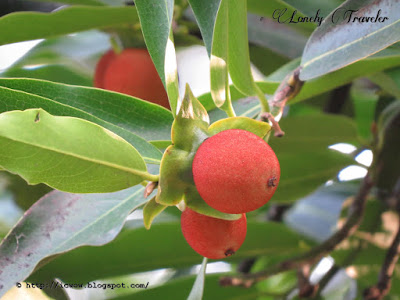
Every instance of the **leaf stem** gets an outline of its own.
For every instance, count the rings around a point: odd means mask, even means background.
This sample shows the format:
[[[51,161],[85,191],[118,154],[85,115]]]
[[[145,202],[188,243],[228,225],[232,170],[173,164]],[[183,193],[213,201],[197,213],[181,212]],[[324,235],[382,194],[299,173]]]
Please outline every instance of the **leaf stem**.
[[[142,171],[130,169],[128,171],[133,174],[142,177],[144,181],[147,180],[151,182],[158,182],[160,176],[158,175],[154,175],[149,173],[145,171]],[[144,185],[142,181],[140,184],[143,185]]]
[[[154,175],[147,172],[142,172],[142,174],[137,174],[140,176],[142,176],[142,178],[153,182],[158,182],[159,180],[159,175]]]
[[[236,114],[233,108],[232,103],[230,100],[228,103],[227,101],[227,105],[225,105],[222,107],[221,107],[226,113],[228,117],[235,117],[236,115]]]
[[[260,111],[263,112],[270,112],[270,110],[267,98],[266,99],[265,95],[259,87],[255,83],[255,88],[256,94],[260,102],[262,110]]]

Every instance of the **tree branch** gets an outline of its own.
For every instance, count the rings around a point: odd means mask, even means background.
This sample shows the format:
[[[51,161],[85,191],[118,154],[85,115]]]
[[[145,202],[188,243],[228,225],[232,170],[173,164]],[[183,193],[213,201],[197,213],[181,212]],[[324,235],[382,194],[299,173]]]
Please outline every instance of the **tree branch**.
[[[310,266],[311,265],[307,264],[300,267],[297,272],[298,278],[298,291],[299,289],[298,296],[301,298],[305,297],[303,298],[313,297],[316,293],[318,289],[318,284],[315,285],[311,284],[310,279],[309,281],[310,273]]]
[[[400,252],[400,221],[399,221],[397,233],[391,245],[388,250],[384,261],[380,271],[377,284],[371,287],[366,289],[363,294],[365,300],[378,300],[383,299],[384,296],[387,295],[390,290],[391,286],[391,279],[397,262],[399,258]],[[393,197],[399,205],[400,201],[399,184],[397,184],[393,192]],[[399,178],[398,183],[400,182]]]
[[[354,260],[355,260],[362,249],[365,246],[366,242],[364,241],[358,241],[358,246],[350,253],[346,256],[342,262],[340,262],[340,266],[336,264],[332,266],[319,282],[319,289],[317,295],[318,296],[320,296],[324,289],[330,281],[337,273],[341,268],[346,267],[352,264]]]
[[[302,67],[298,67],[286,76],[277,89],[274,94],[274,95],[270,101],[269,106],[270,104],[271,113],[278,122],[282,116],[282,112],[287,102],[296,96],[300,91],[304,83],[304,82],[299,79],[300,72]]]
[[[349,216],[346,222],[342,228],[332,235],[329,239],[305,253],[277,264],[265,270],[255,273],[234,277],[224,277],[220,279],[220,284],[223,286],[238,286],[249,287],[256,283],[269,277],[288,270],[297,269],[307,264],[313,264],[319,261],[323,257],[330,253],[340,243],[355,232],[361,222],[364,211],[366,199],[373,185],[372,181],[368,173],[361,184],[360,188],[351,205],[349,211]]]
[[[272,114],[268,112],[265,112],[260,115],[261,120],[265,122],[269,121],[274,131],[274,136],[277,137],[281,137],[285,134],[281,129],[278,122],[275,119]]]

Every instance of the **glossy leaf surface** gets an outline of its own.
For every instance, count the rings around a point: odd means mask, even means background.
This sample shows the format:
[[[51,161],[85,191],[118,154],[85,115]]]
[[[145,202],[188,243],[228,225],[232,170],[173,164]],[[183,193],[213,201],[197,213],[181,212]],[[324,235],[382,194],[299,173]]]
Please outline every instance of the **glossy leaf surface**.
[[[178,89],[178,85],[177,68],[175,50],[171,28],[173,14],[174,2],[173,0],[164,0],[160,1],[156,0],[137,0],[135,3],[138,13],[143,34],[146,44],[148,50],[160,77],[167,90],[168,96],[170,102],[171,110],[175,116],[177,109],[179,96]]]
[[[93,123],[81,119],[70,117],[55,117],[40,109],[29,109],[31,110],[6,112],[0,115],[0,138],[2,145],[0,152],[0,165],[7,170],[18,174],[31,184],[44,183],[54,188],[65,191],[85,193],[94,192],[112,192],[138,184],[147,177],[146,166],[142,158],[135,148],[115,134]]]
[[[41,260],[51,255],[58,254],[85,245],[103,245],[114,239],[121,229],[124,222],[129,213],[145,202],[142,195],[144,187],[135,187],[118,192],[106,194],[72,194],[55,191],[43,197],[28,210],[0,245],[0,295],[4,294],[10,287],[14,286],[16,282],[24,280],[34,269]]]
[[[85,282],[96,279],[101,274],[108,277],[163,268],[176,268],[187,267],[201,262],[202,257],[190,248],[184,238],[178,221],[159,224],[153,224],[151,230],[140,228],[123,230],[119,236],[111,243],[102,247],[83,247],[64,254],[37,271],[31,278],[38,281],[53,276],[59,278],[65,282]],[[248,230],[246,239],[240,250],[225,261],[230,262],[237,261],[249,256],[280,254],[297,254],[310,248],[310,243],[305,240],[282,224],[270,222],[262,223],[248,222]],[[98,264],[98,257],[108,257],[102,264]],[[134,244],[139,241],[141,242],[140,247]],[[190,290],[188,290],[185,297],[189,294]],[[79,268],[80,272],[76,272]]]
[[[114,26],[139,23],[135,7],[107,7],[71,6],[51,13],[21,12],[6,15],[0,18],[0,30],[2,33],[0,39],[0,45],[35,39],[52,37],[65,34],[97,28],[102,28]],[[71,22],[71,20],[79,20],[79,22]]]
[[[303,68],[300,74],[300,80],[308,80],[325,74],[343,67],[377,52],[400,40],[400,2],[389,0],[369,0],[365,1],[355,0],[349,0],[344,3],[327,17],[321,26],[313,33],[306,46],[303,55],[301,64]]]
[[[145,138],[151,140],[170,140],[170,128],[172,120],[172,114],[159,106],[122,94],[97,89],[73,86],[31,79],[0,79],[0,112],[11,110],[19,110],[31,108],[42,108],[54,115],[78,117],[93,122],[110,130],[122,137],[134,146],[148,162],[159,163],[161,156],[161,152],[143,139]]]
[[[203,299],[204,286],[205,280],[205,275],[207,263],[207,258],[203,258],[203,262],[202,263],[201,268],[196,278],[195,282],[189,295],[187,299],[190,300],[199,300]]]
[[[213,35],[216,17],[221,1],[222,0],[211,0],[206,2],[201,0],[188,0],[195,16],[201,32],[208,54],[211,55],[211,51]]]

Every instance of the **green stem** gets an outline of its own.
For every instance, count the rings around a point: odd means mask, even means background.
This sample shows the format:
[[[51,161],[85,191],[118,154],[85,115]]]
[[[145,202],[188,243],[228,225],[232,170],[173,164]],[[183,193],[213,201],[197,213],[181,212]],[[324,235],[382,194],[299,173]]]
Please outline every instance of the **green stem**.
[[[160,176],[158,175],[154,175],[149,173],[145,171],[142,171],[130,169],[127,169],[125,170],[133,174],[141,177],[144,181],[147,180],[153,182],[158,182]]]
[[[261,89],[256,85],[255,86],[256,93],[261,105],[262,111],[260,112],[268,112],[270,111],[268,101]]]
[[[143,179],[144,179],[154,182],[158,182],[159,180],[159,175],[155,175],[145,172],[144,171],[142,175],[141,175]]]
[[[231,101],[230,101],[226,103],[227,105],[224,104],[223,108],[222,106],[221,108],[225,111],[229,118],[230,117],[235,117],[236,115],[236,114],[233,108]]]

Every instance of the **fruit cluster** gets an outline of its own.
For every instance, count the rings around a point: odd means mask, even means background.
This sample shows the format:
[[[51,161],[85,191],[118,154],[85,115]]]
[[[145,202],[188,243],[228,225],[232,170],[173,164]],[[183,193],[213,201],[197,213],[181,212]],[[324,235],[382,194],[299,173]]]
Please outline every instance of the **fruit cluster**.
[[[178,203],[185,193],[185,203],[203,202],[216,211],[212,216],[208,215],[202,209],[187,206],[181,216],[181,226],[183,234],[189,245],[202,256],[214,259],[220,259],[234,254],[241,246],[245,239],[247,228],[246,213],[258,209],[269,201],[276,189],[280,179],[280,168],[278,160],[272,149],[258,134],[242,129],[226,129],[215,134],[205,127],[204,120],[208,119],[207,113],[191,92],[184,97],[188,101],[183,104],[172,134],[173,145],[165,151],[161,167],[161,176],[156,203],[150,203],[144,209],[144,214],[151,216],[147,228],[149,228],[153,215],[159,213],[166,207]],[[168,96],[146,49],[127,48],[117,55],[113,50],[109,50],[99,61],[96,68],[94,83],[96,87],[128,94],[169,108]],[[193,144],[198,139],[194,137],[196,131],[209,136],[198,145]],[[238,214],[232,220],[217,217],[221,214]],[[191,164],[192,182],[188,182],[186,166]],[[242,118],[230,118],[232,122],[251,122]],[[183,166],[181,171],[176,164],[178,160]],[[193,119],[187,123],[183,120],[189,116]],[[179,178],[187,178],[180,182],[173,182]],[[194,183],[195,191],[190,190]],[[197,194],[202,199],[195,199]],[[194,158],[190,155],[194,150]]]
[[[201,197],[209,206],[221,212],[233,214],[243,214],[240,218],[234,221],[218,219],[200,214],[188,208],[181,215],[181,225],[183,234],[190,246],[197,252],[203,256],[214,259],[220,259],[233,254],[238,250],[244,241],[246,233],[246,218],[245,213],[255,210],[267,203],[273,195],[279,182],[280,174],[280,167],[277,157],[269,145],[262,139],[249,131],[237,129],[229,129],[221,132],[207,139],[201,144],[196,153],[193,162],[192,169],[195,186]]]

